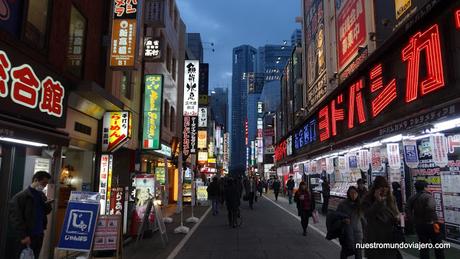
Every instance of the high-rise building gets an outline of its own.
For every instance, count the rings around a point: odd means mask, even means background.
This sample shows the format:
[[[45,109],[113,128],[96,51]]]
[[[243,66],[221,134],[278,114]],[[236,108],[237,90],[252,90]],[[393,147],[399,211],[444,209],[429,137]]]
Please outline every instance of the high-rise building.
[[[230,172],[235,174],[244,170],[246,166],[246,151],[245,136],[246,138],[245,126],[247,118],[247,80],[246,78],[249,72],[254,72],[256,67],[256,59],[257,51],[254,47],[247,45],[242,45],[233,49],[232,87],[231,96],[231,105],[232,109],[231,114],[231,141]]]
[[[248,135],[249,141],[255,140],[256,136],[257,124],[257,104],[259,100],[264,87],[264,73],[248,73],[247,80],[248,93],[247,102],[247,109],[248,131]]]
[[[227,123],[228,115],[228,92],[227,88],[214,88],[211,92],[209,103],[210,107],[211,117],[213,118],[217,125],[223,126],[224,130],[224,131],[228,131]]]
[[[257,72],[261,73],[265,73],[265,82],[275,81],[279,82],[285,66],[292,54],[293,48],[292,46],[284,45],[266,45],[262,47],[259,47],[258,52]]]
[[[295,47],[296,46],[301,45],[302,41],[302,34],[301,29],[295,29],[291,35],[291,46]]]
[[[188,58],[191,59],[199,60],[201,64],[202,62],[203,64],[203,44],[202,42],[200,33],[187,33],[186,36],[186,44],[188,53]]]

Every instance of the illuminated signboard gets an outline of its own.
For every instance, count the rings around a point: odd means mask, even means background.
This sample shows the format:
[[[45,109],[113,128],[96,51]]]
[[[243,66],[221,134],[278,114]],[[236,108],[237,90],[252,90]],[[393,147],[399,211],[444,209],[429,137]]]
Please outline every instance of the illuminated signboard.
[[[65,114],[66,110],[65,103],[65,89],[59,81],[55,81],[51,76],[45,76],[41,81],[31,66],[27,64],[24,64],[14,67],[6,51],[0,50],[0,112],[9,113],[14,116],[18,116],[57,127],[65,127]]]
[[[205,149],[207,146],[207,131],[205,130],[199,130],[198,133],[198,148],[201,149]]]
[[[391,134],[420,127],[434,122],[438,120],[458,113],[459,105],[448,103],[460,97],[460,84],[451,76],[457,73],[456,68],[460,67],[459,51],[457,47],[460,42],[460,30],[456,29],[455,24],[456,10],[449,9],[438,19],[431,18],[430,22],[409,35],[401,35],[399,40],[378,55],[371,56],[366,62],[360,73],[354,75],[347,80],[347,84],[343,84],[331,94],[307,120],[305,124],[295,130],[295,136],[294,145],[297,152],[307,153],[322,147],[330,149],[334,145],[339,142],[352,139],[365,133],[380,136]],[[277,161],[286,157],[288,151],[285,147],[287,140],[276,146],[275,157]]]
[[[262,114],[263,112],[263,102],[257,102],[257,112],[258,114]]]
[[[198,121],[198,127],[201,128],[206,128],[207,126],[207,107],[201,107],[199,108]]]
[[[134,66],[136,58],[137,44],[137,11],[140,7],[137,0],[113,0],[114,4],[112,26],[111,48],[110,57],[110,66],[124,68]]]
[[[131,137],[131,113],[126,111],[122,111],[118,112],[106,112],[103,117],[102,152],[113,152],[125,144]]]
[[[156,180],[161,184],[159,185],[163,185],[165,184],[165,180],[166,174],[165,167],[156,167],[155,170],[155,174]]]
[[[143,123],[143,128],[142,149],[153,149],[155,150],[160,149],[160,134],[161,130],[162,108],[163,79],[163,75],[145,75],[145,85],[144,100]]]
[[[199,78],[199,60],[186,60],[185,63],[184,80],[183,113],[184,116],[198,116],[198,112],[199,90],[198,86]]]
[[[208,160],[208,153],[205,151],[199,151],[198,154],[198,161],[201,163],[206,163]]]
[[[354,58],[358,55],[358,50],[359,46],[365,44],[366,38],[366,25],[365,4],[365,0],[345,0],[343,1],[336,1],[337,23],[337,46],[339,70],[341,70]]]
[[[144,58],[154,60],[161,60],[162,58],[161,43],[161,39],[159,38],[145,37],[144,40]]]
[[[101,156],[100,168],[99,185],[99,192],[101,196],[100,203],[101,203],[100,212],[101,215],[105,215],[109,210],[110,206],[110,199],[111,177],[112,173],[113,155],[104,154],[102,155]]]
[[[153,152],[161,154],[167,157],[171,157],[172,153],[172,148],[166,145],[162,144],[161,143],[161,148],[160,150],[156,150]]]

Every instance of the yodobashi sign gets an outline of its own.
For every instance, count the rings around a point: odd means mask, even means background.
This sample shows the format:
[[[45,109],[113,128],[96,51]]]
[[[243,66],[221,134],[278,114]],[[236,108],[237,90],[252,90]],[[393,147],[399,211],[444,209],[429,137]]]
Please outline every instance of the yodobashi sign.
[[[131,137],[131,113],[127,111],[121,111],[119,112],[105,112],[103,119],[103,131],[102,152],[114,152],[128,141]]]
[[[18,116],[42,123],[57,127],[65,127],[65,113],[66,109],[64,100],[65,98],[65,89],[59,81],[55,81],[52,77],[46,76],[40,80],[31,66],[27,64],[24,64],[14,67],[5,51],[0,50],[0,112],[9,113],[14,116]]]
[[[87,252],[91,251],[98,213],[100,204],[99,203],[99,197],[98,193],[84,192],[78,192],[83,195],[71,195],[71,197],[78,197],[73,200],[69,200],[61,233],[57,249]],[[96,197],[96,199],[92,199],[92,197]]]
[[[138,0],[114,0],[113,16],[112,25],[112,30],[110,62],[110,67],[126,68],[134,66],[136,58],[137,44],[137,12],[140,7],[138,4]]]
[[[199,60],[185,60],[184,84],[184,99],[183,116],[198,116],[199,89],[198,87],[199,77]]]
[[[163,81],[163,75],[146,75],[145,78],[144,108],[143,123],[143,130],[142,149],[152,149],[156,150],[160,149],[160,139],[162,111],[162,103]]]

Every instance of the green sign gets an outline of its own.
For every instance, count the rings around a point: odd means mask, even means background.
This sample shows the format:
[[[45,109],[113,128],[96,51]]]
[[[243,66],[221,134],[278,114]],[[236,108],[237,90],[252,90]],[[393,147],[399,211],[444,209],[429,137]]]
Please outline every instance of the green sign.
[[[161,120],[162,116],[161,111],[162,107],[163,75],[145,75],[144,107],[143,116],[143,128],[142,149],[151,149],[156,150],[160,149],[160,142]]]
[[[166,175],[165,172],[165,168],[163,167],[156,167],[155,170],[156,180],[161,184],[159,185],[164,185],[165,183],[165,179]]]

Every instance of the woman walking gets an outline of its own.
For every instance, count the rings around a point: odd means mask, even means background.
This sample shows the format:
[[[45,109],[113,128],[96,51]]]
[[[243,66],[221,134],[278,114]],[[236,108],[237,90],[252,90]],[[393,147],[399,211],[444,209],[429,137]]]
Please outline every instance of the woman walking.
[[[367,223],[367,231],[365,231],[365,238],[367,243],[395,243],[400,241],[396,240],[399,235],[397,232],[399,220],[399,212],[393,195],[390,190],[390,187],[386,179],[382,176],[377,176],[374,181],[372,186],[363,201],[363,205],[365,216]],[[368,259],[395,259],[402,258],[398,250],[396,249],[370,249],[365,251]]]
[[[337,211],[348,216],[343,221],[345,228],[339,240],[342,247],[340,258],[344,259],[351,255],[355,254],[355,259],[362,259],[362,252],[360,249],[356,249],[356,244],[363,242],[363,230],[364,216],[358,196],[358,189],[354,186],[350,186],[347,192],[347,199],[342,201],[338,206]]]
[[[303,235],[306,236],[306,232],[308,225],[309,218],[312,216],[313,211],[315,208],[315,201],[307,187],[307,185],[305,182],[301,182],[299,186],[299,190],[295,193],[294,200],[297,204],[298,214],[301,218],[301,223],[303,230]]]

